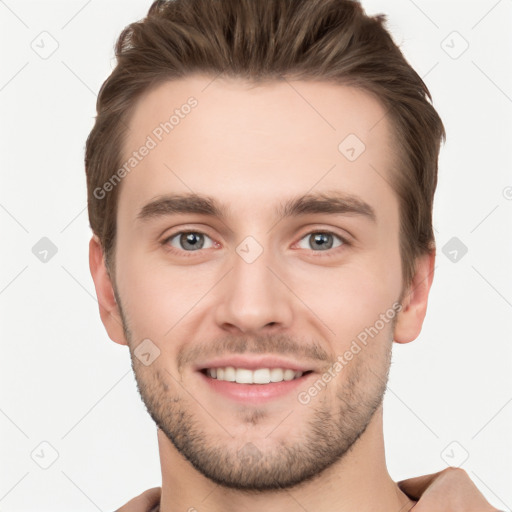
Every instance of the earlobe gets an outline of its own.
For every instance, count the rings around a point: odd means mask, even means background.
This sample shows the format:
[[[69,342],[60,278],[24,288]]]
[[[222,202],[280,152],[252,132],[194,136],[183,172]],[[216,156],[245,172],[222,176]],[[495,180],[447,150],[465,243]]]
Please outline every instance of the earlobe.
[[[394,341],[398,343],[407,343],[416,339],[420,333],[426,313],[429,293],[433,280],[435,260],[435,248],[429,253],[419,256],[416,261],[415,273],[411,282],[403,297],[402,304],[402,309],[397,317],[394,333]]]
[[[103,250],[100,242],[97,236],[94,234],[89,243],[89,264],[91,275],[93,279],[99,305],[100,317],[110,338],[117,343],[124,345],[128,344],[125,337],[123,327],[122,320],[110,277],[108,274],[105,264]]]

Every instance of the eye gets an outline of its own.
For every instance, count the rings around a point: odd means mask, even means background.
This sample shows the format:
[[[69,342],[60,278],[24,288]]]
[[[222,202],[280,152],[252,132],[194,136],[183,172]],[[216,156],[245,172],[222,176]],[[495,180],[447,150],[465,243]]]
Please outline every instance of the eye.
[[[301,239],[299,243],[299,247],[305,249],[312,249],[316,252],[328,251],[328,250],[339,247],[343,245],[348,245],[348,242],[340,236],[328,231],[314,231],[316,232],[311,232]],[[310,240],[306,243],[309,247],[300,246],[300,243],[304,240]],[[338,239],[340,243],[333,247],[333,238]],[[319,251],[315,250],[319,248]]]
[[[168,245],[175,249],[182,250],[186,252],[194,252],[201,249],[205,249],[213,247],[213,242],[210,237],[203,233],[195,231],[181,231],[166,238],[163,242],[164,245]]]
[[[197,231],[179,231],[165,238],[161,243],[170,251],[178,254],[198,252],[202,249],[208,249],[219,245],[203,232]],[[299,249],[309,249],[315,252],[338,252],[334,250],[350,244],[346,239],[330,231],[313,231],[305,235],[296,245]],[[337,244],[335,240],[338,240]]]

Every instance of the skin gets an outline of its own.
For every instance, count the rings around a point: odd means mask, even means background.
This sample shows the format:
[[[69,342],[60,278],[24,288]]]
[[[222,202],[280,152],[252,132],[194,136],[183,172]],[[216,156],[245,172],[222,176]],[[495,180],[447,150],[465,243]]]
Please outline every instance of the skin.
[[[320,82],[273,83],[251,88],[239,79],[222,80],[198,75],[158,86],[140,99],[129,123],[125,157],[141,146],[154,129],[192,95],[199,105],[122,180],[119,198],[114,276],[108,275],[100,242],[94,236],[90,244],[90,265],[104,325],[111,340],[129,347],[140,394],[157,425],[162,477],[161,512],[196,509],[203,511],[310,510],[409,511],[415,503],[393,481],[386,470],[382,422],[382,398],[386,385],[392,343],[410,343],[420,333],[433,276],[434,252],[418,258],[413,282],[404,286],[399,249],[399,203],[389,181],[396,157],[392,129],[379,102],[361,90]],[[299,383],[297,390],[261,403],[242,403],[213,391],[195,367],[217,356],[243,353],[252,357],[269,353],[302,363],[313,372]],[[375,222],[364,215],[314,213],[277,220],[273,209],[284,200],[301,194],[335,192],[356,196],[374,209]],[[212,197],[228,206],[224,219],[193,213],[137,218],[143,207],[159,196],[192,192]],[[373,324],[399,300],[403,309],[306,405],[297,400],[297,392],[308,390],[350,347],[357,335]],[[366,150],[352,163],[337,148],[348,134],[355,134],[365,143]],[[235,251],[247,236],[253,237],[264,252],[250,264]],[[148,367],[134,355],[137,345],[148,338],[160,354]],[[179,230],[204,234],[205,247],[199,250],[180,245]],[[332,249],[323,250],[314,244],[313,234],[334,232]]]
[[[400,488],[415,498],[421,498],[413,508],[412,512],[429,512],[433,510],[437,512],[500,512],[488,503],[463,469],[450,467],[439,472],[409,479],[399,482]],[[137,512],[148,511],[159,503],[161,492],[161,487],[155,487],[145,491],[122,506],[117,512]]]

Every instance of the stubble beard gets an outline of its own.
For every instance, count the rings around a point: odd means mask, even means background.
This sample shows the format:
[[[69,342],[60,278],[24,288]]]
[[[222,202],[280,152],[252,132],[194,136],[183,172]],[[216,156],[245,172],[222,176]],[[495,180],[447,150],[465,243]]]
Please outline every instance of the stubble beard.
[[[129,345],[132,365],[139,393],[151,418],[173,444],[177,451],[191,463],[194,468],[207,478],[219,485],[246,492],[260,492],[291,488],[315,479],[328,468],[342,460],[364,433],[377,410],[382,404],[390,370],[392,336],[395,322],[392,322],[388,338],[371,340],[377,346],[370,347],[370,354],[364,355],[366,348],[359,353],[341,370],[345,381],[340,385],[335,378],[330,384],[338,385],[334,403],[318,395],[306,405],[297,402],[291,406],[303,417],[304,406],[310,410],[300,430],[305,433],[299,442],[287,442],[287,435],[277,428],[271,435],[278,439],[272,448],[262,449],[256,440],[241,443],[225,432],[224,445],[211,436],[213,422],[217,423],[214,430],[222,432],[222,418],[213,418],[192,398],[179,390],[180,385],[167,369],[156,366],[152,369],[141,364],[134,354],[135,343],[118,296],[117,300],[127,341]],[[265,408],[247,408],[240,416],[240,421],[256,426],[263,421],[268,421]],[[276,426],[283,418],[275,418]]]

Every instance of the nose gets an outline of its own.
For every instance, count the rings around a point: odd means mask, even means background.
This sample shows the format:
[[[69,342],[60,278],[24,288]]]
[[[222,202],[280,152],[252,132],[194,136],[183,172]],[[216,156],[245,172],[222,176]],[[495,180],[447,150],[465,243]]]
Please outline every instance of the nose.
[[[277,258],[273,258],[269,251],[264,250],[252,263],[243,252],[235,253],[233,259],[233,266],[231,270],[222,281],[219,299],[215,314],[215,320],[220,328],[234,334],[257,334],[270,329],[276,331],[290,327],[293,317],[293,295],[286,283],[286,279],[277,262]]]

